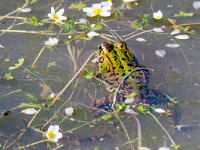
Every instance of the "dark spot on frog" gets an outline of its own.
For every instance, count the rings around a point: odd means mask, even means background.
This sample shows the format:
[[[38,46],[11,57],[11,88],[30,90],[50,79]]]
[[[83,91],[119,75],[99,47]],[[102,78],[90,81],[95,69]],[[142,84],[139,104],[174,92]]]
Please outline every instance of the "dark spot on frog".
[[[129,63],[127,64],[130,68],[131,67],[134,65]]]
[[[117,60],[117,56],[115,56],[113,58],[115,62]]]
[[[121,58],[122,61],[126,61],[126,59],[125,58]]]
[[[120,65],[119,67],[120,69],[124,69],[124,67]]]

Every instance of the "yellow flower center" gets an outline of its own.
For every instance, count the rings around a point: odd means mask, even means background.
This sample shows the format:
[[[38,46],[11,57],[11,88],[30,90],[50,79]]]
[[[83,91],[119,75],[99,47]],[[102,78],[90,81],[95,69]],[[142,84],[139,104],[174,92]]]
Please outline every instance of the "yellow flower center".
[[[54,138],[55,135],[53,131],[49,131],[48,133],[48,137],[51,139]]]
[[[112,0],[107,0],[108,2],[112,2]]]
[[[52,16],[54,20],[57,20],[59,18],[58,15],[54,14]]]
[[[100,15],[102,13],[102,9],[101,8],[97,8],[93,10],[93,14],[98,15]]]
[[[156,14],[155,19],[161,19],[163,17],[161,15],[157,15]]]

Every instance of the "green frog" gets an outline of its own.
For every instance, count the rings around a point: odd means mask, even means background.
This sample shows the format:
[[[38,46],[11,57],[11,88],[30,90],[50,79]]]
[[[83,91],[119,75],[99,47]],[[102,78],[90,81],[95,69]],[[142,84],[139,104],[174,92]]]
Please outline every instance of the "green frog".
[[[167,105],[167,111],[168,117],[172,125],[175,126],[180,123],[179,122],[178,104],[170,98],[158,90],[150,89],[149,84],[149,70],[143,66],[139,64],[138,60],[132,50],[128,49],[127,44],[123,41],[119,41],[113,42],[108,40],[99,46],[99,51],[98,55],[96,59],[97,66],[97,70],[96,77],[101,78],[109,87],[109,89],[113,89],[110,95],[96,100],[94,104],[95,108],[100,109],[107,111],[113,111],[113,107],[116,108],[116,104],[123,103],[128,99],[132,98],[132,103],[133,109],[136,109],[140,106],[147,108],[158,105]],[[112,102],[115,96],[116,102]],[[117,92],[117,94],[113,93]]]

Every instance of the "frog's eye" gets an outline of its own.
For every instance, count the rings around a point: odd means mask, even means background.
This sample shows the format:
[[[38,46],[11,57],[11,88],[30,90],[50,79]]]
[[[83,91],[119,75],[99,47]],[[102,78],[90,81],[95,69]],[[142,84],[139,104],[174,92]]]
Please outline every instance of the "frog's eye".
[[[98,48],[100,51],[102,49],[102,45],[101,44]]]
[[[101,63],[104,61],[104,57],[100,57],[99,59],[98,57],[98,62]]]

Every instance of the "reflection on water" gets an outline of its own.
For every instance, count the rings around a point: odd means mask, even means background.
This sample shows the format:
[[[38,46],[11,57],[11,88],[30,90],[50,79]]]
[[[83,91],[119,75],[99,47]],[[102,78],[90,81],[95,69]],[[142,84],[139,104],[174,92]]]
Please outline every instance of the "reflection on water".
[[[49,107],[52,101],[51,93],[58,94],[73,76],[90,55],[101,43],[109,38],[115,39],[109,36],[97,37],[86,41],[81,39],[74,41],[68,46],[64,43],[71,34],[65,31],[64,34],[58,34],[60,30],[56,25],[47,23],[42,26],[19,25],[24,21],[7,17],[0,21],[0,26],[1,32],[11,26],[12,31],[6,32],[0,37],[0,44],[5,48],[0,48],[1,55],[0,60],[1,75],[0,82],[0,112],[2,112],[0,123],[0,147],[4,149],[14,149],[21,146],[33,143],[44,138],[38,130],[46,131],[50,124],[59,124],[64,137],[61,141],[61,149],[94,149],[94,147],[99,147],[106,150],[115,149],[131,149],[130,144],[131,141],[136,148],[138,141],[137,123],[134,118],[126,114],[120,115],[120,120],[114,117],[105,121],[94,120],[92,113],[89,109],[89,105],[98,97],[105,95],[106,90],[102,84],[95,80],[88,81],[78,76],[66,90],[59,100],[55,102],[53,107]],[[129,27],[129,22],[138,18],[136,14],[152,13],[158,10],[162,10],[165,18],[171,17],[179,11],[194,12],[196,16],[184,18],[182,17],[175,18],[178,24],[194,23],[199,21],[199,17],[198,12],[192,6],[193,1],[184,0],[168,1],[161,2],[157,0],[152,1],[144,0],[136,6],[133,6],[132,10],[124,10],[124,19],[117,21],[111,21],[112,17],[108,19],[108,25],[120,35],[134,52],[138,58],[140,63],[155,70],[151,74],[151,86],[160,90],[169,95],[178,99],[181,107],[181,123],[186,124],[199,124],[200,91],[199,62],[200,58],[199,47],[199,30],[197,25],[193,27],[197,33],[193,35],[189,35],[189,39],[185,40],[180,40],[169,34],[174,30],[171,28],[164,28],[162,33],[150,32],[139,34],[144,31],[136,31]],[[170,146],[170,141],[158,124],[149,116],[138,115],[142,131],[142,144],[146,147],[153,149],[157,149],[162,146]],[[163,116],[158,119],[168,131],[177,144],[184,150],[193,149],[200,149],[200,129],[188,131],[184,134],[175,132],[174,130],[170,129],[166,117]],[[60,2],[50,1],[38,1],[31,6],[32,11],[27,13],[19,13],[16,17],[29,17],[36,16],[41,19],[46,18],[52,5],[58,6]],[[22,5],[23,2],[2,0],[0,8],[1,15],[5,15]],[[43,47],[45,42],[50,37],[59,37],[59,41],[57,46],[52,48],[45,48],[38,60],[34,69],[30,67],[33,62]],[[21,110],[27,107],[22,104],[38,104],[39,106],[34,105],[37,110],[42,106],[38,116],[34,117],[26,114],[22,114]],[[78,19],[84,17],[84,14],[67,8],[73,2],[63,2],[62,6],[66,8],[65,12],[69,18],[74,18]],[[8,68],[16,63],[18,59],[24,57],[25,63],[16,70],[9,70]],[[22,31],[35,31],[50,30],[55,31],[55,35],[48,34],[24,33]],[[68,107],[76,108],[74,114],[70,117],[65,115],[64,109]],[[151,25],[146,29],[151,29],[154,27],[160,27],[161,22],[156,22],[151,19]],[[167,54],[163,57],[158,57],[155,53],[156,50],[165,50]],[[11,73],[15,80],[5,80],[5,73]],[[37,144],[31,148],[36,149],[40,148],[45,149],[47,144]],[[133,30],[137,36],[132,38],[126,39]],[[166,44],[179,44],[181,47],[167,47]],[[8,116],[3,116],[6,110],[11,110],[12,114]],[[97,32],[111,35],[111,33],[105,30]],[[136,38],[143,38],[147,42],[141,41],[137,41]],[[89,6],[93,2],[83,1]],[[115,5],[120,5],[122,2],[116,2]],[[16,16],[16,12],[9,16]],[[94,22],[95,18],[89,21]],[[17,30],[21,32],[13,32]]]

